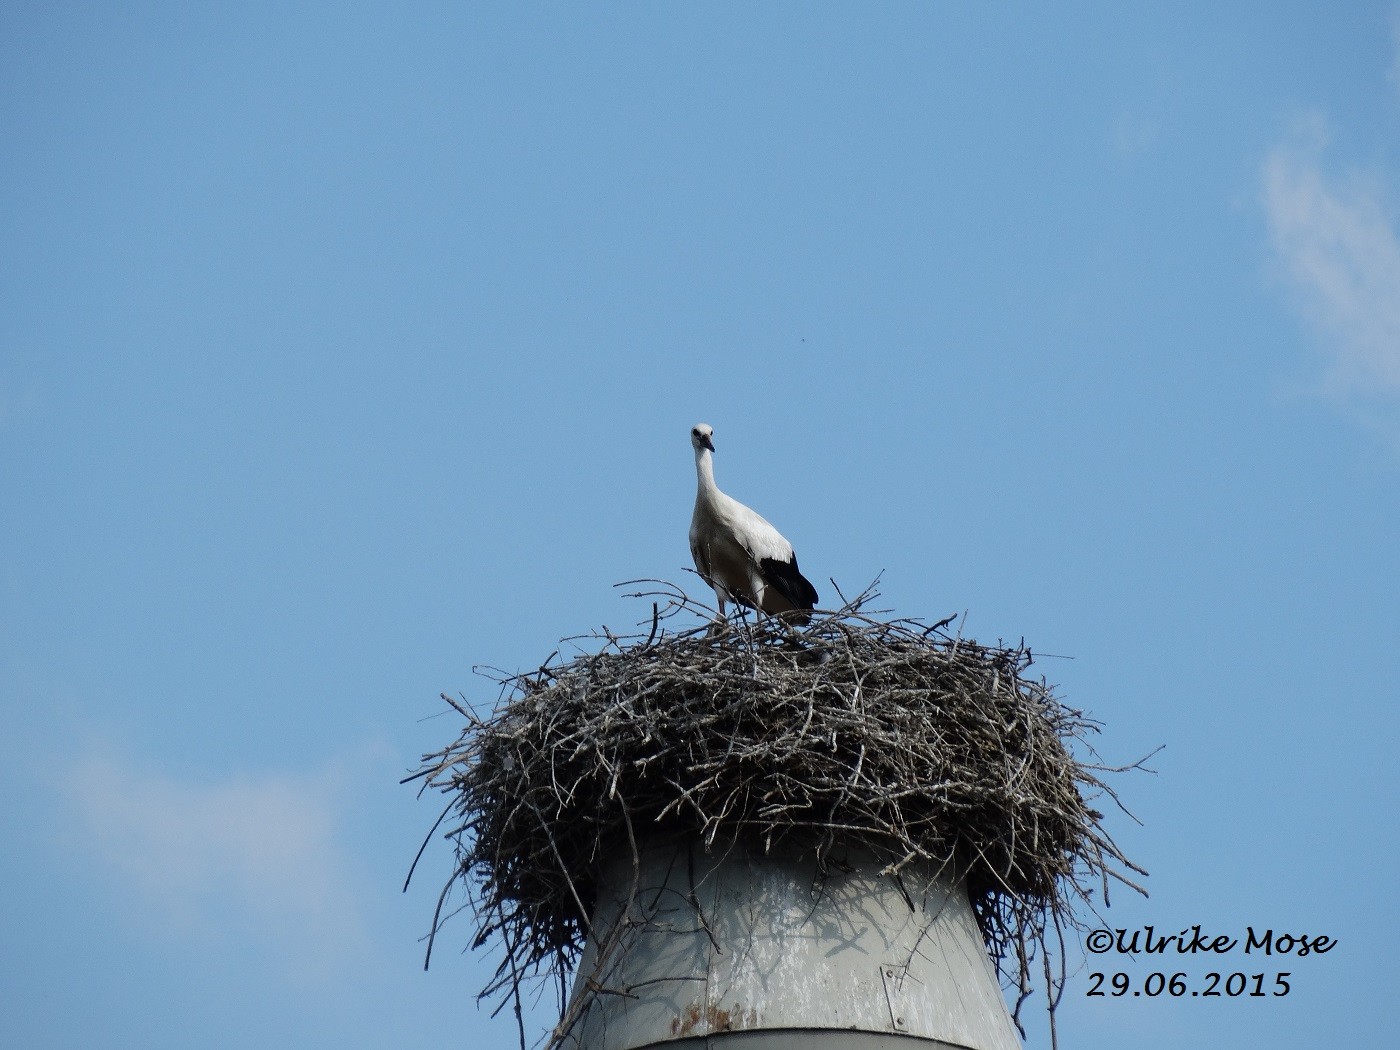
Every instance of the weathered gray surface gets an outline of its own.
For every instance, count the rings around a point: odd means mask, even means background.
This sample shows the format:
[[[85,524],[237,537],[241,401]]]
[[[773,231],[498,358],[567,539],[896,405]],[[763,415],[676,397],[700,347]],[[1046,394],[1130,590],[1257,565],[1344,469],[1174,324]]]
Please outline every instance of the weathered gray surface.
[[[814,861],[797,857],[708,856],[698,845],[649,848],[636,869],[629,860],[612,866],[573,993],[578,1017],[562,1045],[580,1050],[632,1050],[664,1043],[677,1050],[714,1046],[755,1048],[847,1046],[883,1050],[913,1045],[935,1050],[942,1044],[979,1050],[1019,1050],[1020,1046],[962,886],[931,872],[903,872],[898,880],[879,876],[876,863],[855,863],[856,870],[819,876]]]

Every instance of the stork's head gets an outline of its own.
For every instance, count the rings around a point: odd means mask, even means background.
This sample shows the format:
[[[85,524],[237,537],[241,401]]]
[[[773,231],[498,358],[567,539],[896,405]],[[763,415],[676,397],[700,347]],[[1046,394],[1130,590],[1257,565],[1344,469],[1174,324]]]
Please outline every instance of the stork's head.
[[[709,425],[704,423],[699,423],[691,429],[691,442],[693,447],[697,452],[704,448],[712,452],[715,448],[712,438],[714,429]]]

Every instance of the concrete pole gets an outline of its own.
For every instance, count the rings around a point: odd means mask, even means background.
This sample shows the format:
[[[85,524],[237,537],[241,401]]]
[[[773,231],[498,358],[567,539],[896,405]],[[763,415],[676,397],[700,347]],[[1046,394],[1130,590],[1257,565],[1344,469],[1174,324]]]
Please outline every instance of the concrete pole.
[[[702,1050],[1021,1050],[963,884],[935,870],[905,868],[897,878],[879,875],[881,865],[867,855],[851,854],[822,877],[811,856],[753,854],[738,849],[712,856],[697,842],[644,847],[638,862],[620,857],[605,868],[590,939],[582,957],[559,1045],[572,1050]]]

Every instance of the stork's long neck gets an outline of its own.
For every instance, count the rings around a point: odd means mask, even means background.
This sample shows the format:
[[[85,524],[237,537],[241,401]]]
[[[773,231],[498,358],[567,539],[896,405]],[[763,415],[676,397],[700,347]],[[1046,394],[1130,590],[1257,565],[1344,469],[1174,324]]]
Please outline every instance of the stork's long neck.
[[[713,454],[709,449],[701,447],[696,449],[696,467],[698,487],[698,496],[712,498],[718,491],[714,478],[713,461]]]

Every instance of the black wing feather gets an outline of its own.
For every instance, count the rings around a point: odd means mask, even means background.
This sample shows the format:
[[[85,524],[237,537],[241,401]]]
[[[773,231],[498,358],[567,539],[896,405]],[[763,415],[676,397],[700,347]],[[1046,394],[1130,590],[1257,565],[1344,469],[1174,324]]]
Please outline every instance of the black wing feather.
[[[789,600],[797,609],[813,609],[818,599],[818,595],[814,587],[799,571],[795,555],[791,561],[781,561],[771,558],[763,558],[759,560],[760,572],[767,584],[775,588]]]

